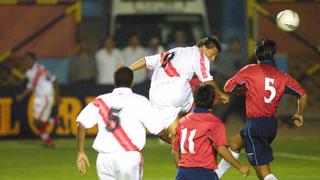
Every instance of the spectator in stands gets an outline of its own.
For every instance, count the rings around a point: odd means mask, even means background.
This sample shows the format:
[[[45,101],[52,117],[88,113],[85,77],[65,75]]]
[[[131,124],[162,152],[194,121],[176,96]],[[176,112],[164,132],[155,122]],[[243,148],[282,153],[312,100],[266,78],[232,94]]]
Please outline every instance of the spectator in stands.
[[[162,46],[160,41],[158,37],[152,37],[149,41],[149,48],[147,50],[147,55],[153,55],[158,54],[164,51],[164,50],[163,46]]]
[[[88,48],[82,47],[79,51],[76,56],[71,59],[70,67],[69,68],[69,81],[72,83],[83,84],[87,84],[94,83],[96,79],[97,75],[97,72],[96,63],[93,56],[90,52]]]
[[[143,48],[140,44],[140,40],[138,36],[136,35],[132,35],[129,39],[129,45],[123,50],[124,58],[124,64],[125,66],[129,66],[136,62],[136,60],[141,58],[147,56],[147,52],[145,48]],[[146,81],[147,77],[147,71],[145,70],[140,70],[142,71],[138,71],[134,72],[135,79],[134,80],[135,84],[140,84]]]
[[[123,58],[119,49],[115,48],[115,44],[113,39],[114,38],[110,36],[108,37],[107,37],[104,43],[104,47],[97,51],[95,55],[98,71],[98,81],[97,79],[98,84],[113,84],[113,75],[115,71],[120,65],[122,62]]]
[[[167,49],[171,49],[177,47],[186,47],[188,45],[186,40],[186,36],[185,32],[181,30],[177,30],[175,33],[175,42],[169,43]]]

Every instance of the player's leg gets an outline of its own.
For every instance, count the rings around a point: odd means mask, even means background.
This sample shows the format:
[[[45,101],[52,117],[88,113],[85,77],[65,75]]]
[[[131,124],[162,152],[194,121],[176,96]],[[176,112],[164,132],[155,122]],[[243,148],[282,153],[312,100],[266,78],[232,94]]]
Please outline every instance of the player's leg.
[[[255,168],[257,176],[262,180],[277,180],[277,179],[271,172],[270,167],[267,163],[267,165],[256,166]]]
[[[140,152],[134,151],[128,151],[130,152],[116,153],[116,155],[112,157],[117,159],[115,165],[115,175],[117,180],[129,180],[127,179],[134,180],[138,180],[142,179],[143,169],[143,158]]]
[[[49,133],[47,131],[47,127],[49,124],[48,120],[51,112],[51,108],[52,106],[48,97],[46,96],[42,96],[44,97],[35,97],[34,101],[33,112],[34,120],[39,130],[41,140],[45,143],[46,147],[50,147],[50,148],[54,147],[52,140]]]
[[[244,147],[245,143],[244,139],[241,137],[240,133],[244,131],[240,131],[240,132],[235,135],[235,136],[231,138],[229,150],[233,156],[237,159],[239,159],[241,149]],[[215,171],[220,179],[226,171],[231,167],[231,164],[226,161],[223,159],[219,162],[218,169],[215,170]]]
[[[115,175],[113,165],[114,167],[114,163],[111,157],[109,156],[112,156],[111,153],[99,153],[97,157],[96,165],[97,171],[98,176],[100,180],[116,180],[116,176]]]
[[[273,158],[273,152],[271,146],[271,144],[276,135],[277,127],[277,122],[275,118],[269,117],[263,117],[259,118],[255,118],[248,121],[249,125],[246,131],[246,135],[245,148],[247,155],[248,160],[251,165],[255,167],[258,178],[263,179],[275,180],[277,179],[271,172],[269,165]]]

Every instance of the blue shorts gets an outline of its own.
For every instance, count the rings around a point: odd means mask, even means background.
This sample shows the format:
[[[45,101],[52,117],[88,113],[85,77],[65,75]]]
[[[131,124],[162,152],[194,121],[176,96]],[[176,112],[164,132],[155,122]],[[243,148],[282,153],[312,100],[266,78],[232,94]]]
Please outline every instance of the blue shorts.
[[[177,173],[176,180],[197,180],[195,179],[204,180],[219,180],[219,179],[214,170],[202,168],[186,168],[180,167],[182,168],[179,168]]]
[[[276,136],[277,130],[277,120],[273,117],[260,117],[254,118],[247,119],[245,126],[240,132],[241,137],[245,140],[245,149],[247,156],[248,160],[252,166],[257,166],[269,164],[273,159],[273,153],[271,145],[272,142]]]

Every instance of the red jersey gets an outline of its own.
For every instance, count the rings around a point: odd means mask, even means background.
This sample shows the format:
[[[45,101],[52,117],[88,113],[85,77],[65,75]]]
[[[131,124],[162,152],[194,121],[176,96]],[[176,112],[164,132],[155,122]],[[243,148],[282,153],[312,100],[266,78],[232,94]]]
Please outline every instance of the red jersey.
[[[176,129],[176,137],[173,143],[173,150],[179,152],[181,157],[179,163],[179,167],[199,167],[209,169],[217,169],[216,157],[216,153],[215,148],[227,145],[226,137],[225,128],[223,124],[220,119],[209,112],[208,110],[195,108],[193,112],[180,119]]]
[[[246,89],[246,114],[248,118],[263,117],[270,117],[274,115],[277,109],[279,102],[281,98],[284,94],[291,94],[299,97],[304,95],[304,90],[299,84],[299,83],[287,74],[281,71],[274,66],[265,64],[253,64],[243,67],[239,72],[226,82],[224,89],[228,92],[234,91],[237,87],[241,87]]]

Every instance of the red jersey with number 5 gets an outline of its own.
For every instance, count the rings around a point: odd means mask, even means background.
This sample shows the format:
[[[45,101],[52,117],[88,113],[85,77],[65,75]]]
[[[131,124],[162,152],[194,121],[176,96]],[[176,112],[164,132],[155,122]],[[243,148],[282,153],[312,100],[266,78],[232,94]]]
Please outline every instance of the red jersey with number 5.
[[[232,92],[239,88],[246,88],[246,114],[248,118],[261,117],[269,117],[274,115],[277,109],[279,102],[281,98],[284,94],[290,94],[299,97],[304,95],[304,89],[300,86],[298,82],[287,74],[281,71],[274,66],[265,64],[253,64],[243,67],[239,72],[226,82],[224,89],[228,92]]]
[[[202,109],[195,109],[193,112],[180,119],[179,123],[176,129],[176,137],[172,145],[173,146],[173,150],[180,153],[179,167],[200,167],[208,169],[217,169],[216,158],[216,153],[215,148],[222,146],[226,146],[227,144],[225,132],[225,128],[223,124],[219,118],[210,113],[206,110]]]

